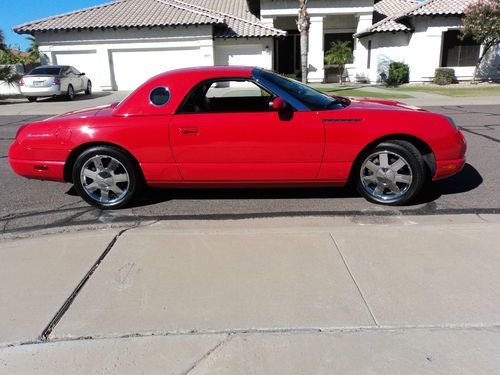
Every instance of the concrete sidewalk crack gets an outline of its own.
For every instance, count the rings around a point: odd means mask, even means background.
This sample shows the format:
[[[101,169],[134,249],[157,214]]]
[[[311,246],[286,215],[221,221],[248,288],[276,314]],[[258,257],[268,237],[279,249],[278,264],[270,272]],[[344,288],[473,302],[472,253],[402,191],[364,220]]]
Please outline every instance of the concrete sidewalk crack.
[[[377,327],[381,327],[380,326],[376,318],[365,297],[350,268],[336,241],[331,233],[329,233],[329,235],[332,241],[348,272],[358,291],[371,317],[373,321]]]
[[[220,349],[220,348],[228,343],[235,336],[232,334],[228,334],[223,340],[218,343],[204,354],[203,356],[196,361],[194,363],[187,371],[183,373],[183,375],[187,375],[197,368],[197,367],[216,351]]]
[[[111,250],[121,235],[130,230],[139,226],[137,225],[121,230],[111,241],[103,252],[85,275],[81,280],[73,291],[56,313],[49,323],[45,328],[40,335],[39,340],[42,341],[48,341],[49,337],[53,330],[59,322],[76,298],[85,285]]]

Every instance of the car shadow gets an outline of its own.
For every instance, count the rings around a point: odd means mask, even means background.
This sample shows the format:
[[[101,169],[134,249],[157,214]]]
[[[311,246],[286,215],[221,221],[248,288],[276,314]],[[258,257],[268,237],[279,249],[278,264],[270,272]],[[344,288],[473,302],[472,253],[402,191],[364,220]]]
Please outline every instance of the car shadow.
[[[345,187],[319,187],[297,188],[189,188],[169,189],[147,188],[129,207],[133,208],[149,206],[173,200],[265,200],[288,199],[327,199],[362,198],[351,186]],[[483,179],[478,171],[471,164],[466,164],[460,173],[447,179],[428,184],[418,199],[408,206],[413,206],[432,202],[444,195],[458,194],[473,190],[482,184]],[[73,185],[65,194],[74,196],[78,195]]]
[[[449,195],[467,192],[475,189],[483,183],[483,179],[480,173],[470,164],[466,163],[461,172],[449,178],[428,184],[421,195],[412,205],[415,205],[432,202],[444,195]]]

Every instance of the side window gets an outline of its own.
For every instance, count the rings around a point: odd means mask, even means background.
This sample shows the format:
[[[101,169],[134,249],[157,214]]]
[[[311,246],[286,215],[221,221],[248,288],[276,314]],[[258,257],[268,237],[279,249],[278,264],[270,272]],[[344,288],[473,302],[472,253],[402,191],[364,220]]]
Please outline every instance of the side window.
[[[79,76],[80,74],[80,72],[76,69],[73,67],[70,68],[71,70],[74,75]]]
[[[244,80],[219,80],[206,83],[198,86],[189,94],[187,99],[181,109],[180,113],[210,113],[245,112],[266,112],[270,110],[269,106],[272,99],[272,94],[263,89],[253,82]]]
[[[66,77],[73,77],[74,75],[69,67],[65,67],[67,68],[64,68],[63,72],[63,76]]]

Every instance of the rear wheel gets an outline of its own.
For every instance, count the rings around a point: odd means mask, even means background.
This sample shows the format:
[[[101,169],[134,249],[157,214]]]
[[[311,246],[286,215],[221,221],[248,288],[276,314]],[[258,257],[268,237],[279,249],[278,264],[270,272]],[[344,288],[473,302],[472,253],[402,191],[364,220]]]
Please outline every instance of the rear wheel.
[[[73,167],[72,175],[75,188],[81,197],[90,204],[102,209],[114,209],[121,208],[129,204],[139,190],[140,176],[133,162],[127,154],[116,148],[105,146],[100,146],[86,150],[77,158]]]
[[[27,97],[28,101],[31,102],[35,102],[37,101],[37,97]]]
[[[401,205],[409,203],[416,198],[421,191],[427,177],[427,173],[425,163],[420,153],[412,143],[404,141],[395,140],[382,143],[371,149],[366,151],[360,158],[360,162],[357,167],[358,174],[357,189],[361,195],[370,201],[390,205]]]
[[[90,80],[89,80],[87,84],[87,87],[85,91],[85,94],[90,95],[92,94],[92,84]]]
[[[73,100],[75,95],[74,89],[72,85],[69,85],[68,88],[66,98],[69,100]]]

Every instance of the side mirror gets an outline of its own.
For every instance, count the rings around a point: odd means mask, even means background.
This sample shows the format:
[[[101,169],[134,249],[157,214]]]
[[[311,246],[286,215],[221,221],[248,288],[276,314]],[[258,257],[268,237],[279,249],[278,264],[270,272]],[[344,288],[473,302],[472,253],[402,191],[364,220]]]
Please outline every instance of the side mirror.
[[[273,101],[272,103],[272,107],[274,110],[278,110],[278,111],[286,109],[289,107],[288,103],[284,101],[285,100],[280,97],[276,97]]]
[[[82,72],[81,71],[80,76],[84,76],[86,74]]]

